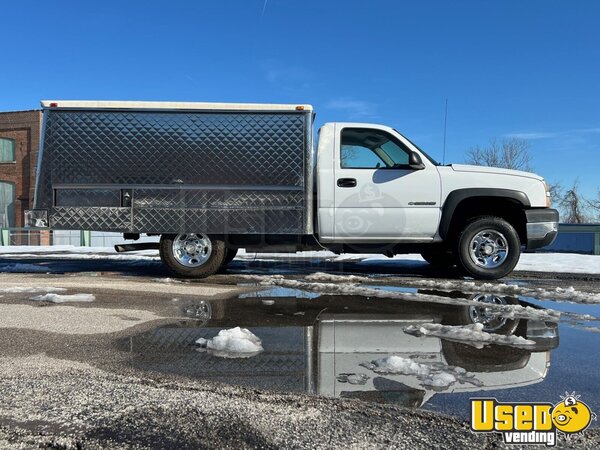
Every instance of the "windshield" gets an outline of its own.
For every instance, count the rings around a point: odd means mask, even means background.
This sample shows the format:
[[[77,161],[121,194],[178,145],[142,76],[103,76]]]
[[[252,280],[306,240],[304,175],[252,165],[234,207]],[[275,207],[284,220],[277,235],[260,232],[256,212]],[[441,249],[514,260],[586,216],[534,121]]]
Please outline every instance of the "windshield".
[[[395,133],[396,132],[411,144],[418,150],[433,164],[437,166],[438,166],[442,165],[425,152],[417,145],[412,141],[404,135],[401,133],[397,131],[399,130],[394,129]]]

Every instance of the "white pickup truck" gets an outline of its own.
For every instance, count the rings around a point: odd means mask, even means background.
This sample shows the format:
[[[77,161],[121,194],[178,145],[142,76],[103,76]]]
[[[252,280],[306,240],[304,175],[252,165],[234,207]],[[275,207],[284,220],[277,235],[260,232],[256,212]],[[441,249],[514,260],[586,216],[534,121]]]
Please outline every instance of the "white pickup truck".
[[[523,248],[532,249],[551,244],[558,232],[558,212],[550,207],[550,192],[542,177],[531,173],[488,167],[439,164],[395,129],[383,125],[359,123],[326,123],[319,131],[318,145],[313,140],[314,111],[310,105],[71,101],[44,101],[43,143],[38,164],[35,209],[25,212],[29,226],[123,232],[125,239],[137,239],[141,233],[161,236],[159,247],[162,259],[176,276],[206,277],[233,259],[239,248],[267,251],[290,251],[325,248],[337,253],[382,253],[388,255],[417,252],[436,267],[457,265],[470,277],[495,280],[512,272]],[[147,248],[150,244],[117,245],[119,251]]]

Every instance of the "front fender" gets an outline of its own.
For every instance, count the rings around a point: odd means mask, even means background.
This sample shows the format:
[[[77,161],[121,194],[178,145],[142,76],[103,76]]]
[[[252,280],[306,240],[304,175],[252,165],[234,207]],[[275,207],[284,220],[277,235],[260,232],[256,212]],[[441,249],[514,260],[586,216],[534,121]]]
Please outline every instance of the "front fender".
[[[515,190],[495,188],[465,188],[452,191],[447,197],[443,205],[439,230],[439,234],[442,239],[446,238],[456,209],[461,202],[467,199],[481,197],[491,197],[506,198],[517,201],[525,208],[532,207],[528,197],[524,192]]]

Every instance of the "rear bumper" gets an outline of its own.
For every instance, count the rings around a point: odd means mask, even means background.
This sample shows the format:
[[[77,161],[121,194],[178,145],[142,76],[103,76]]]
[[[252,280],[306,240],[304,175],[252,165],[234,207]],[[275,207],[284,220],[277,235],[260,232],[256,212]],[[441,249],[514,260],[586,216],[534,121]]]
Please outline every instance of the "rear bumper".
[[[526,217],[527,249],[537,249],[552,244],[556,238],[558,231],[559,214],[557,210],[548,208],[541,209],[533,209],[525,211]]]

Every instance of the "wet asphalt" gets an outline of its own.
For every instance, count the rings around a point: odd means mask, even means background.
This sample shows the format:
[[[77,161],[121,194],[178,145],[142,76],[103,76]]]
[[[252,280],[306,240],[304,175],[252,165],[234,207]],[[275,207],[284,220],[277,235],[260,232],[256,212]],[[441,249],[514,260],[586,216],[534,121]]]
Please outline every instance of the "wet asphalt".
[[[496,435],[475,435],[468,430],[469,399],[473,397],[494,397],[502,401],[559,401],[564,392],[576,392],[595,411],[600,411],[600,370],[600,304],[585,304],[521,294],[499,295],[475,288],[468,291],[419,286],[418,280],[461,281],[458,273],[433,271],[425,263],[364,268],[352,262],[336,263],[325,260],[236,260],[222,273],[201,281],[172,280],[159,262],[146,261],[138,263],[110,260],[55,260],[36,255],[26,258],[0,259],[0,448],[288,448],[370,448],[493,447],[501,445]],[[528,348],[492,345],[479,348],[447,338],[413,336],[402,331],[409,325],[428,323],[469,326],[475,314],[489,314],[485,307],[474,310],[464,302],[475,298],[538,310],[549,309],[563,312],[560,319],[546,320],[491,316],[490,323],[500,332],[536,341]],[[477,383],[457,383],[443,387],[427,387],[414,375],[374,373],[363,364],[391,354],[400,355],[422,363],[462,367],[475,376]],[[262,283],[260,276],[283,275],[286,280],[301,280],[316,272],[369,277],[359,285],[398,294],[389,296],[339,295],[324,289],[301,289]],[[239,326],[248,329],[261,339],[265,351],[247,358],[223,357],[202,349],[195,343],[199,338],[211,339],[221,330]],[[548,291],[560,286],[598,295],[600,282],[593,276],[517,273],[504,283]],[[46,289],[63,287],[62,294],[93,293],[93,302],[57,304],[31,299]],[[596,429],[562,442],[562,446],[597,448],[600,438]],[[16,272],[14,264],[36,265],[46,273],[2,273],[3,267]]]

